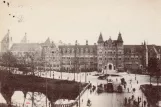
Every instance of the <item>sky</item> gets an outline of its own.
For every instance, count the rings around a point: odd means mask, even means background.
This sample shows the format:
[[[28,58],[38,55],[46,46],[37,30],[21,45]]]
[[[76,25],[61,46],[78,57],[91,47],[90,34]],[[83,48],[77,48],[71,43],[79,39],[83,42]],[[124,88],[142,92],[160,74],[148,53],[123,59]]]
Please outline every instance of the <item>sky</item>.
[[[0,0],[0,41],[10,28],[10,36],[12,36],[13,42],[16,43],[20,42],[26,31],[27,37],[30,43],[36,42],[40,43],[45,41],[48,37],[56,43],[61,40],[65,43],[69,43],[74,44],[77,39],[78,43],[83,45],[88,39],[89,44],[93,44],[97,42],[100,32],[102,33],[104,40],[108,40],[110,36],[114,40],[118,38],[118,33],[121,32],[123,40],[124,40],[124,44],[141,44],[145,40],[148,44],[152,44],[161,45],[161,0]],[[7,4],[8,1],[9,7]]]

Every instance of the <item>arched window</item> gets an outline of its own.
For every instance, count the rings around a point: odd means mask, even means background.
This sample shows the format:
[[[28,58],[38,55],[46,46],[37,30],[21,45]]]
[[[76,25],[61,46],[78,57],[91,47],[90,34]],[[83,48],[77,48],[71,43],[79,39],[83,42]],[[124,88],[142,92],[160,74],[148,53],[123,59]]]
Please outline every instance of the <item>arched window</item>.
[[[72,53],[74,53],[74,48],[72,48]]]
[[[94,52],[93,51],[92,47],[90,50],[90,53]]]
[[[88,48],[86,48],[86,53],[88,53]]]
[[[68,52],[66,53],[70,53],[70,48],[68,48]]]
[[[77,48],[77,53],[79,53],[79,48]]]

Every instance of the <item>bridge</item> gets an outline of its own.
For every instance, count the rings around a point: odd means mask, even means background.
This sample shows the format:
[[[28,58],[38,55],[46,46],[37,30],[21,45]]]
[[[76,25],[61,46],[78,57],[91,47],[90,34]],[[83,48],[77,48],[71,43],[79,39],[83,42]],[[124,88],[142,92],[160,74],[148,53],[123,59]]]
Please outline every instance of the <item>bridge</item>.
[[[6,101],[8,105],[8,107],[11,107],[11,99],[14,92],[15,91],[22,91],[26,96],[27,92],[38,92],[42,93],[47,97],[51,104],[51,107],[54,107],[54,103],[59,99],[64,99],[75,100],[79,94],[87,84],[84,83],[84,84],[73,81],[71,81],[55,79],[44,78],[31,75],[21,75],[9,73],[5,71],[0,71],[0,87],[1,93],[4,98]]]

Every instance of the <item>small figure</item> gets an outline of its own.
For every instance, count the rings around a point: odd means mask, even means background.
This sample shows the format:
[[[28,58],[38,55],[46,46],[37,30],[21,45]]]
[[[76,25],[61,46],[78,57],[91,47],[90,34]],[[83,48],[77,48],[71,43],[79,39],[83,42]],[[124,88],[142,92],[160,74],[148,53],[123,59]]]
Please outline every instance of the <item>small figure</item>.
[[[146,101],[144,99],[144,107],[146,107]]]
[[[129,94],[129,88],[127,88],[128,92]]]
[[[132,101],[134,99],[134,95],[132,95]]]
[[[133,88],[133,92],[137,91],[135,90],[137,89]]]
[[[54,73],[53,75],[53,80],[54,78]]]
[[[89,98],[88,100],[87,102],[87,106],[91,107],[89,106],[91,106],[91,102]]]
[[[131,100],[129,96],[128,103],[129,104],[131,104]]]
[[[124,100],[125,102],[125,107],[127,104],[127,100],[126,96]]]

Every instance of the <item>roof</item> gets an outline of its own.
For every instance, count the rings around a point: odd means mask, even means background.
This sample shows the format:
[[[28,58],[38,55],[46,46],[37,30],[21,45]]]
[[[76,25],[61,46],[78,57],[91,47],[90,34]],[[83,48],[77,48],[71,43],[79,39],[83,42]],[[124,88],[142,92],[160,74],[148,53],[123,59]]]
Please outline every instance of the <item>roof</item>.
[[[25,33],[25,35],[21,41],[21,43],[27,43],[27,33]]]
[[[14,43],[11,48],[11,51],[22,51],[26,52],[31,51],[35,51],[41,49],[41,45],[37,43]]]
[[[62,52],[63,48],[66,50],[69,49],[71,50],[77,48],[80,50],[83,49],[84,52],[85,50],[86,49],[90,50],[91,48],[96,54],[97,52],[97,45],[76,45],[78,46],[72,45],[59,45],[59,50],[60,48]]]
[[[104,42],[103,39],[102,34],[101,32],[98,40],[97,43],[103,43]]]
[[[74,47],[81,48],[96,48],[96,45],[76,45],[78,46],[72,45],[59,45],[59,48],[76,48]]]
[[[7,33],[2,40],[2,42],[9,42],[9,37],[10,31],[9,29]]]
[[[141,54],[143,51],[143,46],[141,45],[124,45],[124,52],[125,54],[132,53]]]
[[[132,53],[130,52],[134,51],[134,53],[142,53],[145,49],[144,45],[124,45],[124,52],[125,54],[128,53]],[[151,45],[147,45],[148,51],[149,53],[154,54],[161,53],[161,46]]]
[[[160,53],[161,55],[161,46],[155,46],[155,47],[159,54]]]
[[[106,40],[104,43],[104,46],[108,46],[106,45],[111,44],[114,46],[117,44],[117,40],[113,40],[109,39],[110,40]]]
[[[117,41],[119,42],[123,42],[123,40],[120,32],[119,32]]]

